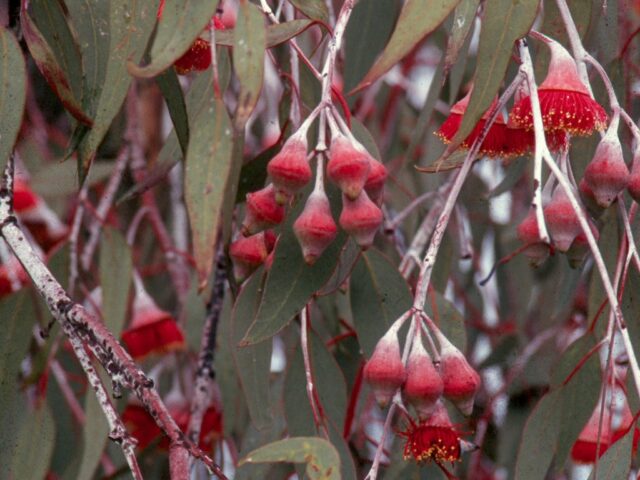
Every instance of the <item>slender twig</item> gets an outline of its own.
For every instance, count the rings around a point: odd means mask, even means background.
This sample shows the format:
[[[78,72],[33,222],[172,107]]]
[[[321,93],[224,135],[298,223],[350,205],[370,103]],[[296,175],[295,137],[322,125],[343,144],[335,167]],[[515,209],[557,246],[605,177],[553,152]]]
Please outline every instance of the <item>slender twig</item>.
[[[84,204],[87,200],[88,180],[87,182],[88,176],[78,194],[76,207],[69,236],[69,280],[68,285],[70,297],[73,297],[75,292],[76,283],[78,279],[78,243],[81,225],[84,214]]]
[[[0,233],[22,265],[40,294],[44,299],[50,312],[61,327],[66,336],[82,349],[87,346],[109,375],[114,385],[121,385],[133,391],[173,444],[177,445],[188,450],[189,454],[202,460],[213,473],[221,479],[226,478],[218,466],[203,452],[183,435],[153,386],[153,382],[139,369],[130,356],[101,321],[79,304],[74,303],[31,246],[18,226],[13,210],[13,156],[9,161],[4,171],[0,188]],[[108,419],[109,413],[105,412]]]

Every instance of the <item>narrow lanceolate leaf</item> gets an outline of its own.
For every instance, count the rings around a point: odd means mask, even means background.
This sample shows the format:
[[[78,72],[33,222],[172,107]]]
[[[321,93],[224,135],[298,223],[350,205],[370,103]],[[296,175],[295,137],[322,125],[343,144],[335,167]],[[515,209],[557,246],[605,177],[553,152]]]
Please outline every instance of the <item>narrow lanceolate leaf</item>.
[[[156,17],[155,5],[150,2],[119,0],[110,1],[108,32],[97,29],[102,42],[108,42],[109,46],[106,61],[106,68],[99,96],[94,101],[94,124],[90,131],[83,137],[78,146],[78,168],[81,182],[85,176],[99,146],[124,100],[131,82],[131,78],[127,71],[127,63],[130,59],[137,63],[143,54]]]
[[[245,347],[238,347],[238,343],[249,327],[258,307],[260,299],[260,291],[263,285],[264,276],[259,271],[244,285],[234,305],[232,317],[232,350],[236,368],[236,373],[240,379],[251,418],[254,425],[258,430],[264,430],[272,424],[272,414],[269,401],[270,395],[270,362],[272,351],[272,342],[268,340],[257,344]]]
[[[395,266],[380,252],[372,248],[362,254],[352,273],[350,283],[350,293],[351,307],[355,328],[358,334],[358,340],[366,357],[370,357],[377,343],[394,321],[412,306],[412,298],[408,285]]]
[[[156,81],[161,91],[167,105],[168,110],[173,123],[174,129],[173,133],[176,135],[183,155],[186,154],[189,136],[189,129],[186,105],[184,95],[175,70],[170,69],[157,76]]]
[[[612,480],[625,479],[629,478],[629,473],[631,468],[632,452],[634,441],[635,432],[637,427],[634,421],[628,432],[620,439],[615,442],[605,453],[599,460],[598,469],[598,474],[597,478],[601,480]],[[595,480],[595,473],[593,470],[588,480]]]
[[[456,6],[460,0],[407,0],[402,9],[396,26],[389,42],[380,56],[356,88],[356,91],[366,87],[372,83],[385,73],[406,55],[427,35],[436,29]]]
[[[155,37],[150,52],[150,61],[147,65],[139,66],[131,61],[128,67],[132,75],[147,78],[155,76],[171,66],[181,55],[185,53],[209,23],[216,10],[217,2],[205,2],[197,0],[166,0],[161,18],[159,19]]]
[[[247,463],[275,463],[279,462],[300,463],[307,463],[306,474],[311,480],[340,480],[340,460],[337,450],[326,440],[315,437],[295,437],[272,443],[253,451],[240,461],[240,465]]]
[[[527,34],[536,16],[539,4],[538,0],[496,0],[486,3],[483,16],[477,57],[473,91],[458,132],[447,149],[451,153],[471,131],[477,122],[490,106],[502,83],[511,57],[514,43],[520,38]]]
[[[246,0],[241,0],[238,12],[238,17],[234,34],[233,59],[235,71],[240,83],[240,90],[236,110],[234,116],[234,125],[237,131],[242,131],[257,103],[263,83],[264,57],[266,45],[266,36],[264,24],[264,16],[258,7]]]
[[[20,18],[22,30],[25,40],[33,58],[50,87],[59,98],[67,110],[79,121],[88,126],[92,126],[92,120],[82,109],[82,72],[80,50],[69,28],[61,3],[56,1],[34,1],[29,3],[30,11],[27,10],[27,1],[23,0]]]
[[[224,103],[213,96],[213,89],[209,89],[209,96],[204,106],[192,120],[191,135],[186,157],[185,174],[185,198],[190,222],[195,261],[201,285],[205,282],[211,271],[216,245],[216,237],[220,220],[226,185],[231,165],[232,139],[232,127]]]
[[[445,74],[448,73],[455,62],[468,34],[473,26],[479,3],[479,0],[462,0],[455,10],[453,18],[453,24],[447,44],[444,65]]]
[[[26,76],[24,59],[20,48],[14,36],[7,30],[0,27],[0,144],[0,162],[4,165],[12,151],[22,119],[26,95]]]
[[[302,19],[297,19],[291,21],[278,24],[269,25],[266,30],[266,47],[269,48],[279,45],[300,34],[313,24],[312,20]],[[215,35],[216,44],[228,47],[233,47],[234,43],[235,29],[217,31]]]
[[[103,230],[101,243],[99,263],[100,271],[100,281],[102,297],[101,306],[103,320],[108,329],[118,338],[125,323],[129,292],[131,286],[133,265],[131,250],[126,240],[117,230],[108,227]]]
[[[289,0],[294,7],[310,18],[327,24],[329,20],[329,13],[326,4],[323,0]]]

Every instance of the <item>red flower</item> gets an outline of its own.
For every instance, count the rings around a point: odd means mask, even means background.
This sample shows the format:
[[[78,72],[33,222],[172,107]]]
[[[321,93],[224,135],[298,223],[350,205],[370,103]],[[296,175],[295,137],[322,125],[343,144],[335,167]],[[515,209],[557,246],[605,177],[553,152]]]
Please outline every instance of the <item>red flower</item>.
[[[140,288],[136,287],[137,291],[133,307],[133,319],[129,328],[122,333],[122,341],[131,355],[135,359],[141,359],[153,354],[162,354],[180,350],[185,347],[185,340],[183,332],[173,317],[168,313],[158,308],[146,292]]]
[[[548,42],[551,53],[551,58],[547,76],[538,89],[539,98],[544,128],[547,132],[563,131],[573,135],[589,136],[594,130],[602,130],[606,127],[607,115],[603,108],[593,99],[589,91],[579,78],[576,64],[569,52],[556,42]],[[510,122],[527,130],[533,129],[533,120],[530,97],[526,96],[516,102],[510,116]]]
[[[405,460],[412,458],[419,463],[424,463],[432,460],[439,464],[443,462],[454,462],[460,460],[462,451],[461,434],[452,426],[443,404],[439,403],[436,411],[428,420],[417,423],[412,418],[406,431],[399,434],[406,439],[403,455]]]
[[[499,114],[494,123],[489,130],[479,150],[479,154],[491,157],[499,156],[503,156],[508,152],[507,145],[507,135],[508,129],[503,115]],[[468,105],[471,93],[471,90],[464,98],[452,106],[449,116],[435,134],[446,144],[450,143],[457,132],[459,128],[466,109]],[[483,130],[487,120],[489,111],[488,110],[478,122],[472,131],[464,140],[461,144],[461,148],[469,149]]]

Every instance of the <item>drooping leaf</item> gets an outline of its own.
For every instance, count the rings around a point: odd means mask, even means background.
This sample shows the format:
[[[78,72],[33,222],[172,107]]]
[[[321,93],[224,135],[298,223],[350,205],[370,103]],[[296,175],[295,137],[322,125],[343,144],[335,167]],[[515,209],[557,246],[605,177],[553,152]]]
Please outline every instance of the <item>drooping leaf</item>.
[[[189,140],[189,126],[185,99],[175,70],[170,69],[156,76],[156,81],[165,100],[174,128],[174,132],[177,137],[183,155],[186,155],[187,148]]]
[[[295,437],[272,443],[253,451],[240,461],[240,465],[247,463],[275,463],[279,462],[302,463],[307,463],[306,473],[311,480],[340,480],[340,459],[337,451],[328,441],[315,437]]]
[[[129,62],[128,69],[131,74],[139,77],[146,78],[154,77],[168,68],[185,53],[209,23],[216,11],[217,2],[205,2],[194,0],[165,0],[163,13],[158,22],[155,37],[149,53],[150,60],[148,64],[140,66],[133,62]]]
[[[289,0],[294,7],[310,18],[327,24],[329,20],[329,13],[326,5],[323,0]]]
[[[216,237],[221,218],[223,201],[231,165],[232,151],[232,127],[225,105],[222,100],[214,98],[213,90],[209,89],[209,94],[205,105],[193,119],[190,139],[185,162],[185,197],[191,228],[195,260],[201,284],[205,282],[211,271],[216,245]]]
[[[396,268],[383,254],[373,248],[362,254],[352,273],[350,281],[350,297],[354,326],[358,334],[358,339],[366,357],[370,357],[379,339],[383,336],[394,321],[412,306],[412,298],[408,285]]]
[[[466,328],[464,319],[453,304],[449,301],[439,292],[434,289],[430,289],[427,295],[425,307],[425,311],[434,322],[456,347],[462,351],[466,351]]]
[[[406,55],[427,35],[436,29],[456,6],[460,0],[439,0],[435,1],[421,0],[407,0],[402,9],[390,40],[381,55],[355,89],[356,91],[366,87],[375,81]]]
[[[11,423],[1,423],[3,435],[0,439],[0,459],[2,466],[2,478],[15,479],[37,479],[44,478],[48,470],[53,451],[55,436],[55,426],[52,414],[48,404],[41,400],[34,406],[29,405],[22,392],[13,392],[10,396],[13,400],[12,404],[13,410],[5,413],[5,420]],[[3,436],[10,435],[9,439]]]
[[[237,23],[234,32],[233,61],[236,74],[240,84],[236,110],[234,116],[234,126],[237,131],[243,131],[245,125],[258,101],[263,82],[264,56],[266,45],[266,36],[264,24],[264,17],[259,8],[254,5],[247,0],[240,0]]]
[[[423,173],[440,173],[450,171],[459,168],[463,164],[467,154],[467,151],[458,150],[447,156],[442,156],[436,160],[433,164],[425,167],[416,167],[416,170]],[[477,159],[473,160],[477,162]]]
[[[261,297],[260,292],[263,286],[264,276],[259,270],[244,284],[237,298],[233,309],[232,320],[232,336],[233,354],[236,367],[236,373],[242,385],[246,401],[253,424],[259,430],[264,430],[270,427],[272,420],[272,414],[269,401],[270,395],[270,363],[272,351],[272,341],[268,339],[256,344],[244,347],[238,347],[238,343],[249,327],[257,311]]]
[[[462,47],[473,26],[479,4],[479,0],[461,0],[455,10],[453,17],[453,24],[447,45],[444,62],[445,75],[449,72],[451,68],[455,63]]]
[[[26,96],[26,73],[24,59],[20,48],[14,36],[7,30],[0,27],[0,139],[0,162],[5,163],[12,152],[22,119]]]
[[[598,468],[598,479],[603,480],[613,480],[629,478],[634,440],[636,429],[635,421],[633,425],[626,434],[607,449],[603,456],[599,459]],[[590,475],[588,480],[595,480],[595,470]]]
[[[461,124],[457,133],[449,146],[448,151],[452,152],[467,136],[472,130],[477,122],[490,106],[502,83],[511,57],[514,43],[520,38],[527,34],[537,14],[539,3],[535,0],[497,0],[486,3],[482,21],[473,90]]]
[[[88,126],[92,126],[92,119],[83,111],[82,102],[82,71],[80,50],[68,26],[67,20],[60,1],[36,1],[28,2],[30,8],[27,11],[27,2],[23,0],[20,18],[22,30],[25,40],[33,58],[50,87],[70,113],[79,121]]]
[[[279,45],[297,36],[313,25],[312,21],[304,19],[298,19],[287,22],[283,22],[278,24],[269,25],[266,29],[266,48],[271,48]],[[234,43],[235,29],[216,31],[216,44],[222,46],[233,47]]]
[[[101,23],[93,26],[95,32],[99,37],[99,42],[108,43],[108,52],[96,47],[97,52],[83,51],[83,60],[86,53],[106,54],[104,76],[100,79],[101,85],[98,95],[92,97],[92,90],[85,90],[87,98],[91,99],[93,108],[89,109],[94,113],[93,126],[81,140],[78,146],[78,168],[80,180],[83,181],[97,150],[126,96],[131,80],[127,70],[128,59],[138,62],[143,55],[150,34],[155,23],[156,13],[155,6],[145,2],[131,2],[124,0],[109,1],[108,27],[106,31],[100,29],[104,19],[96,20]]]
[[[388,1],[367,1],[357,3],[352,13],[345,32],[345,41],[344,91],[349,91],[354,88],[372,66],[374,61],[383,49],[389,39],[398,15],[399,6],[398,2]]]

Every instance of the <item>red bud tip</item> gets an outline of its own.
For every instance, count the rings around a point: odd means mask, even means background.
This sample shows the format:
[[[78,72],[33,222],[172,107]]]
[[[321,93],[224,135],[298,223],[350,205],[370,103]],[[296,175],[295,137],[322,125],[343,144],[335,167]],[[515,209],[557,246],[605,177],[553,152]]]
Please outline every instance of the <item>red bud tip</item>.
[[[371,385],[376,399],[379,405],[384,408],[391,400],[396,391],[402,386],[406,378],[406,372],[400,354],[400,347],[397,335],[397,330],[392,328],[380,339],[371,357],[367,362],[364,369],[364,378]]]
[[[567,252],[575,238],[581,231],[579,220],[567,196],[559,185],[555,191],[551,200],[544,208],[544,216],[554,245],[557,250],[561,252]]]
[[[187,51],[179,59],[175,61],[174,66],[178,74],[185,75],[193,71],[205,71],[211,64],[211,48],[209,42],[202,39],[198,38]]]
[[[332,216],[328,199],[325,193],[320,191],[314,191],[309,196],[302,212],[293,225],[294,232],[301,246],[305,262],[312,265],[322,253],[332,242],[337,234],[337,228]]]
[[[366,192],[364,190],[355,200],[351,200],[345,195],[343,195],[343,208],[339,220],[340,225],[349,235],[353,236],[355,240],[361,247],[366,248],[372,245],[376,232],[382,223],[383,217],[382,211],[370,200]]]
[[[283,221],[285,213],[284,207],[276,202],[276,192],[273,184],[270,184],[261,190],[246,195],[246,211],[245,218],[242,225],[242,233],[246,236],[251,235],[266,228],[279,224]]]
[[[367,180],[371,166],[370,165],[369,154],[361,148],[357,148],[352,142],[343,135],[339,134],[332,139],[329,154],[329,161],[327,165],[327,174],[330,180],[336,184],[349,199],[355,199],[359,196]]]
[[[629,171],[624,161],[622,149],[620,142],[616,134],[607,133],[598,146],[592,160],[587,167],[584,174],[584,180],[590,188],[598,205],[603,208],[608,208],[616,198],[619,193],[625,189],[629,180]]]
[[[40,203],[40,199],[31,189],[27,183],[17,178],[14,180],[14,188],[13,207],[15,212],[19,214],[28,210],[36,208]]]
[[[444,396],[453,402],[464,415],[469,415],[473,409],[474,399],[481,382],[479,374],[471,367],[462,353],[454,346],[449,342],[441,342],[441,375],[444,386]]]
[[[283,204],[293,195],[307,184],[311,178],[312,172],[307,159],[307,143],[304,137],[294,135],[286,142],[279,153],[271,159],[267,166],[267,170],[277,190],[276,201]]]
[[[417,338],[413,345],[407,364],[407,378],[403,388],[403,392],[406,399],[415,409],[420,419],[425,419],[432,415],[435,407],[436,403],[443,393],[444,385],[442,380],[421,340]]]

